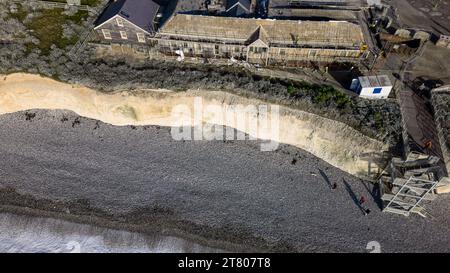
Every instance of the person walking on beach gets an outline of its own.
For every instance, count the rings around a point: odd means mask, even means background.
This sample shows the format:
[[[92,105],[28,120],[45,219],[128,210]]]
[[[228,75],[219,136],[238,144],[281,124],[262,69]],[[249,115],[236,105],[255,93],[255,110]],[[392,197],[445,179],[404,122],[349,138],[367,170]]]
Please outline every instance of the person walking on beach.
[[[365,197],[363,196],[361,196],[359,201],[359,205],[360,205],[363,212],[366,217],[371,211],[371,210],[367,208],[367,210],[364,205],[364,204],[366,201]]]
[[[364,196],[361,196],[359,202],[360,205],[362,206],[365,202],[366,200]]]

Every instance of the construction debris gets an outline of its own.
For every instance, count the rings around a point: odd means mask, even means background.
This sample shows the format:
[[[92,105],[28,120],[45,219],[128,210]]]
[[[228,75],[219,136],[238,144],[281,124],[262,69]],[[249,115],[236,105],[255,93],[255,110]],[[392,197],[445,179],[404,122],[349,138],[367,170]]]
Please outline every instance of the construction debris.
[[[440,35],[440,37],[436,44],[436,45],[440,47],[449,48],[450,50],[450,36],[442,35]]]
[[[450,184],[447,184],[447,178],[443,176],[441,165],[439,165],[440,159],[434,156],[424,156],[414,160],[404,160],[400,158],[393,158],[388,166],[381,175],[379,181],[381,192],[381,199],[384,204],[383,211],[407,216],[414,213],[426,218],[428,214],[422,204],[423,201],[431,201],[435,199],[438,191],[434,190],[438,188],[440,193],[444,193],[446,190],[450,190]]]
[[[184,54],[182,50],[176,50],[175,53],[176,54],[178,55],[177,60],[178,61],[180,62],[184,60]]]
[[[438,185],[436,188],[435,193],[438,194],[446,194],[450,193],[450,179],[448,178],[444,178]]]

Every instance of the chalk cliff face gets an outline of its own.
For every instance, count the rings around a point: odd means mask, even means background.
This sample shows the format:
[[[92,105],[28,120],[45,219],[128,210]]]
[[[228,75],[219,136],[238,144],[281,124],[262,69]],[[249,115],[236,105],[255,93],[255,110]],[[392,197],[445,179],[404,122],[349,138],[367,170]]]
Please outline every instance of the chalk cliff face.
[[[125,91],[112,94],[104,94],[88,88],[58,82],[51,79],[29,74],[13,74],[2,77],[0,81],[0,114],[9,113],[31,109],[64,109],[73,111],[79,115],[115,125],[197,126],[199,128],[207,128],[209,124],[223,125],[235,128],[252,136],[296,146],[307,151],[337,167],[352,174],[360,176],[367,174],[368,170],[367,154],[383,152],[387,147],[380,142],[365,136],[345,124],[305,112],[284,107],[278,107],[278,113],[273,111],[277,106],[269,106],[267,112],[268,130],[255,130],[250,124],[261,125],[261,105],[268,105],[260,100],[250,99],[219,91],[199,91],[173,92],[165,90]],[[226,118],[221,114],[239,106],[248,109],[260,109],[258,113],[245,115],[246,122],[239,122],[242,117]]]

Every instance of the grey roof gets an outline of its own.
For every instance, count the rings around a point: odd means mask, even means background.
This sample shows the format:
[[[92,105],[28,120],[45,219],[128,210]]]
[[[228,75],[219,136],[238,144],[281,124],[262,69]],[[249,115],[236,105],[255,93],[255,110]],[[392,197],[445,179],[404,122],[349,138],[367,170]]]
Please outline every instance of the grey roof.
[[[251,5],[251,1],[249,0],[227,0],[226,6],[226,10],[228,10],[234,6],[239,3],[242,7],[240,7],[241,12],[243,10],[246,12],[250,11]],[[233,9],[237,9],[235,8],[240,5],[238,5]],[[245,9],[242,9],[243,6]],[[245,11],[246,8],[247,11]]]
[[[144,30],[150,33],[155,31],[153,22],[155,18],[160,7],[158,4],[151,0],[117,0],[111,2],[96,21],[94,26],[97,26],[109,20],[115,16],[118,15],[127,20],[131,22]]]
[[[242,16],[247,14],[248,12],[240,6],[238,5],[236,5],[227,12],[228,15],[230,16],[237,17]]]
[[[379,75],[375,76],[365,76],[359,77],[359,81],[361,85],[363,88],[370,87],[377,87],[392,86],[391,82],[388,76],[386,75]]]

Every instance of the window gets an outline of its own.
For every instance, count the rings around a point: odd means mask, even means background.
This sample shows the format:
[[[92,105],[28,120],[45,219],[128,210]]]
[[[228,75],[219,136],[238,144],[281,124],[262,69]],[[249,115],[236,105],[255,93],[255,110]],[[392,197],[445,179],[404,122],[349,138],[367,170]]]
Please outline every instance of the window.
[[[119,27],[123,27],[124,25],[123,26],[123,22],[122,18],[118,17],[116,17],[116,22]]]
[[[120,31],[120,35],[122,39],[127,39],[127,35],[126,31]]]
[[[110,40],[112,39],[111,35],[110,30],[106,29],[102,29],[102,31],[104,38]]]
[[[144,43],[145,43],[145,34],[141,33],[137,33],[137,38],[139,42]]]
[[[381,94],[382,88],[376,88],[373,90],[373,94]]]
[[[262,54],[260,53],[265,53],[267,50],[267,48],[257,47],[250,47],[250,51],[255,53]]]

